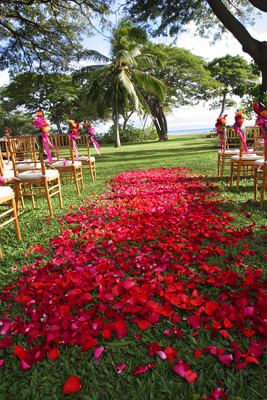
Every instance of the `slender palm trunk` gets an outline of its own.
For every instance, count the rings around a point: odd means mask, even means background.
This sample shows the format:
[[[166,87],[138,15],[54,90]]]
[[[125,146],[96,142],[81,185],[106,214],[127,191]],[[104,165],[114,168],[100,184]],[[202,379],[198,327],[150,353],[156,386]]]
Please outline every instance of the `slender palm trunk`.
[[[115,147],[121,147],[119,131],[118,110],[117,98],[118,84],[116,84],[115,90],[114,107],[114,117],[115,135]]]
[[[221,107],[221,111],[219,117],[222,117],[224,113],[226,100],[227,91],[225,91],[227,90],[223,91],[223,95]]]

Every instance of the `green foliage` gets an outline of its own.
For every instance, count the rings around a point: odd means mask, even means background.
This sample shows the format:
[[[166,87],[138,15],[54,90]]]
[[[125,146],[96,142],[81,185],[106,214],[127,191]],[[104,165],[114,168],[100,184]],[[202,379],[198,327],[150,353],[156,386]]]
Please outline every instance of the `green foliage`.
[[[119,130],[121,142],[125,143],[130,142],[140,142],[150,140],[157,140],[158,138],[156,130],[153,125],[146,127],[143,129],[137,128],[129,124],[125,127],[125,131],[121,125],[119,125]],[[96,140],[100,143],[114,143],[115,139],[115,126],[113,125],[109,128],[108,132],[101,136],[96,136]]]
[[[109,1],[107,0],[96,1],[84,0],[85,1],[73,0],[66,1],[58,0],[16,0],[1,2],[1,12],[0,35],[1,44],[0,55],[0,71],[8,68],[13,71],[40,68],[47,71],[52,69],[63,70],[68,69],[69,62],[82,57],[84,53],[82,50],[82,35],[92,35],[92,29],[91,18],[99,16],[103,24],[105,14],[107,14]]]
[[[28,116],[18,111],[9,113],[4,111],[0,108],[0,137],[3,136],[3,128],[8,126],[11,130],[13,136],[17,136],[31,134],[36,133],[36,128],[33,127],[32,123],[32,119]]]
[[[31,72],[28,72],[18,75],[12,78],[8,86],[2,88],[1,99],[1,107],[8,112],[15,110],[23,106],[26,112],[32,114],[40,110],[50,113],[49,120],[57,126],[57,130],[61,133],[61,124],[65,122],[64,114],[70,115],[72,119],[79,121],[89,120],[94,121],[99,120],[94,105],[86,101],[85,88],[78,83],[74,83],[70,75],[57,73],[45,74],[38,74]]]
[[[218,38],[225,30],[223,25],[217,17],[209,5],[209,1],[201,0],[191,0],[175,2],[167,0],[157,0],[143,2],[143,0],[132,0],[126,7],[134,20],[140,22],[145,23],[146,28],[150,30],[155,36],[160,35],[169,35],[173,36],[182,31],[183,27],[192,21],[196,22],[197,32],[203,37],[207,37],[208,34],[216,28],[214,38]],[[253,23],[255,13],[250,1],[246,0],[235,0],[231,1],[223,1],[223,3],[231,13],[237,17],[241,23]]]
[[[234,57],[228,54],[225,56],[220,58],[216,58],[209,63],[207,67],[213,78],[217,80],[221,85],[217,92],[217,96],[219,96],[220,100],[214,100],[211,105],[211,109],[221,107],[220,117],[224,114],[226,108],[236,106],[236,102],[231,98],[234,95],[241,97],[246,96],[246,101],[252,98],[256,88],[259,88],[259,78],[258,74],[255,74],[255,67],[250,62],[250,64],[242,57],[238,55]]]

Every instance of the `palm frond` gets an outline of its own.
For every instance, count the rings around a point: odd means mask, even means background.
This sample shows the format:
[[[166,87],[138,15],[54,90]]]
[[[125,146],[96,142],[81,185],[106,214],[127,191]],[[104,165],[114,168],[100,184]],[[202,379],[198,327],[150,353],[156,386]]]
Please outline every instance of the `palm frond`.
[[[133,70],[133,80],[137,82],[140,87],[146,91],[151,91],[156,95],[162,100],[164,100],[166,93],[166,87],[164,83],[158,79],[153,76],[146,73],[142,71],[137,70]]]

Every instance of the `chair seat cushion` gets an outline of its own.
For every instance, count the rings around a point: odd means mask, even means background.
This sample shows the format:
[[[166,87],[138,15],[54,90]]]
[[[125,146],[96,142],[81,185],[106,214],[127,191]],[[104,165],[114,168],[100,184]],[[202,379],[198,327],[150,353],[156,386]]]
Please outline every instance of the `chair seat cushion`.
[[[3,169],[4,171],[8,171],[13,170],[13,166],[10,164],[4,164],[4,168]]]
[[[52,158],[52,162],[59,160],[57,159],[59,158],[53,157]],[[46,157],[44,160],[44,163],[49,163],[49,161]]]
[[[79,160],[83,162],[84,161],[89,161],[89,157],[87,156],[79,156]],[[90,161],[95,161],[95,157],[90,156]]]
[[[71,160],[66,160],[64,161],[60,161],[52,164],[52,166],[56,168],[58,167],[62,168],[67,167],[71,167],[73,165]],[[79,161],[80,162],[76,161],[75,161],[74,164],[75,167],[81,166],[83,164]]]
[[[42,174],[42,171],[38,170],[32,170],[24,172],[18,174],[18,179],[22,181],[25,180],[38,180],[44,177]],[[52,169],[50,170],[46,170],[45,172],[45,177],[47,177],[49,179],[54,179],[58,177],[59,175],[58,171]]]
[[[0,199],[1,199],[7,196],[12,194],[13,192],[12,188],[8,186],[1,186],[0,189]]]
[[[3,160],[3,163],[6,164],[12,165],[11,160],[9,164],[8,160]]]
[[[264,158],[263,157],[260,159],[258,159],[254,161],[254,165],[257,166],[264,165]]]
[[[7,179],[14,178],[14,172],[10,170],[11,171],[5,171],[4,169],[4,175],[2,177],[3,179]]]
[[[264,158],[255,154],[245,154],[247,155],[243,155],[241,159],[239,155],[236,155],[230,158],[232,159],[230,160],[237,161],[241,160],[246,161],[252,161],[257,159]]]
[[[225,154],[227,156],[238,154],[239,154],[239,149],[234,149],[230,150],[225,150],[224,152],[220,151],[219,150],[218,155],[222,155]]]
[[[17,164],[17,169],[18,171],[25,170],[32,170],[41,169],[41,163],[36,163],[36,166],[35,163],[31,162],[32,163],[25,163]]]

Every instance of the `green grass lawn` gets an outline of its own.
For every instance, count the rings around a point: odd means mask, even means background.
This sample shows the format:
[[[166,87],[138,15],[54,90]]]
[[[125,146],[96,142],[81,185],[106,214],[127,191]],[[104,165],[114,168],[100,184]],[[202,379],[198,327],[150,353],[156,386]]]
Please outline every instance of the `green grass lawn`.
[[[267,399],[267,358],[265,354],[261,355],[259,365],[251,363],[244,369],[236,370],[218,362],[214,363],[213,356],[209,355],[205,358],[195,358],[194,363],[195,368],[202,370],[196,383],[191,384],[168,370],[167,361],[155,358],[158,368],[151,369],[150,374],[131,375],[134,367],[151,362],[151,358],[147,353],[147,344],[162,341],[162,334],[154,325],[143,334],[143,339],[139,342],[133,339],[138,332],[135,328],[129,329],[129,335],[124,337],[124,341],[118,340],[110,344],[103,342],[112,352],[106,351],[99,364],[93,357],[92,349],[82,354],[79,346],[61,346],[59,358],[55,360],[45,359],[26,371],[19,370],[17,358],[11,355],[14,351],[13,347],[0,351],[0,359],[6,358],[4,366],[0,368],[0,400],[20,399],[38,400],[72,398],[75,399],[116,399],[125,400],[180,399],[189,400],[207,399],[218,386],[217,382],[223,381],[228,400],[250,400]],[[61,235],[61,217],[73,211],[83,199],[95,201],[96,197],[109,189],[109,181],[118,174],[126,171],[171,168],[185,168],[203,176],[203,180],[209,183],[214,181],[220,186],[219,191],[224,202],[224,209],[235,219],[233,223],[236,229],[253,225],[253,236],[246,237],[242,243],[257,251],[256,255],[248,259],[250,267],[263,268],[263,279],[266,279],[266,270],[267,262],[261,255],[267,252],[266,240],[267,230],[263,231],[262,226],[267,224],[267,195],[263,209],[259,209],[259,202],[253,201],[253,179],[242,180],[237,194],[235,186],[229,187],[229,169],[225,173],[225,177],[222,182],[216,177],[217,167],[218,138],[208,138],[204,135],[169,136],[169,142],[156,142],[128,143],[116,149],[111,145],[101,145],[101,158],[92,150],[92,155],[96,155],[97,182],[93,184],[88,173],[84,175],[85,190],[78,196],[74,185],[62,185],[63,206],[60,210],[57,196],[51,200],[55,218],[51,220],[45,198],[36,198],[36,208],[32,209],[29,198],[25,202],[25,210],[20,211],[19,219],[22,241],[18,243],[13,223],[0,231],[0,240],[3,256],[0,262],[0,291],[25,274],[20,269],[34,263],[41,255],[28,249],[36,244],[43,246],[46,253],[41,257],[44,263],[50,261],[56,250],[49,246],[50,239]],[[184,332],[184,343],[176,337],[171,345],[179,349],[178,356],[185,362],[192,363],[193,348],[196,344],[191,329],[188,333]],[[62,391],[66,378],[72,375],[78,376],[83,384],[83,389],[79,392],[66,395]],[[198,346],[205,346],[213,344],[206,332],[199,331]],[[127,369],[120,375],[114,373],[115,365],[127,361]],[[20,315],[24,308],[17,302],[12,309],[12,315]],[[204,288],[205,295],[219,295],[217,288]],[[212,256],[208,263],[218,263],[220,268],[224,268],[223,262]],[[237,336],[232,339],[240,341],[240,348],[248,346],[246,340]],[[7,306],[0,301],[0,318],[7,310]],[[172,329],[173,325],[168,318],[164,323],[166,329]],[[221,338],[220,347],[227,346],[228,340]],[[24,345],[23,337],[18,335],[17,344]],[[240,268],[233,265],[233,271],[242,274]],[[236,248],[229,248],[233,255],[238,254]]]

